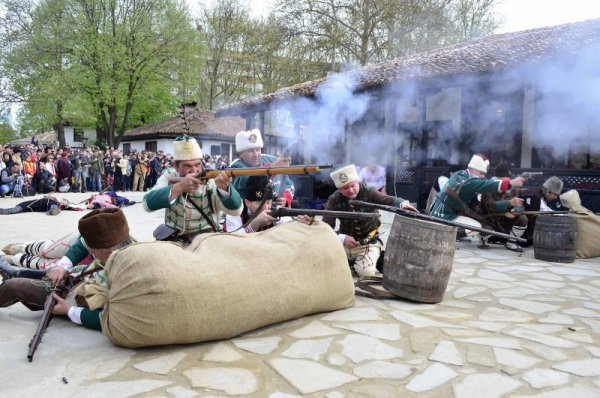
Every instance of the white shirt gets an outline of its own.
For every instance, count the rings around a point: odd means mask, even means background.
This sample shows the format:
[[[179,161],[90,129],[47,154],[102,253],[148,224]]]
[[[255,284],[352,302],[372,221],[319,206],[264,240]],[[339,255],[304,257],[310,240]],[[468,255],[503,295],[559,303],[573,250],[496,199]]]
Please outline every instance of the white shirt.
[[[381,166],[376,166],[376,170],[372,172],[369,167],[362,168],[359,174],[359,181],[365,183],[367,187],[373,188],[379,190],[383,188],[386,184],[386,175],[385,168]]]

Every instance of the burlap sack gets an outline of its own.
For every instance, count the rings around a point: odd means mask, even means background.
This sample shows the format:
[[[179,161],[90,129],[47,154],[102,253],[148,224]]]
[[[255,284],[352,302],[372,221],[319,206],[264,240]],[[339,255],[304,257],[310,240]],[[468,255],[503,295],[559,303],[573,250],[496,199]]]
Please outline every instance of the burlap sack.
[[[106,264],[106,273],[109,283],[107,301],[102,319],[103,333],[115,344],[127,347],[136,347],[197,342],[229,338],[260,327],[310,314],[346,308],[354,304],[354,286],[345,253],[336,235],[328,225],[316,223],[311,226],[292,221],[263,232],[245,235],[231,234],[207,234],[197,237],[186,250],[169,242],[158,242],[134,244],[114,254]]]
[[[576,258],[590,258],[600,256],[600,246],[598,243],[598,236],[600,236],[600,218],[591,211],[581,205],[579,194],[576,190],[570,190],[560,196],[561,201],[565,207],[569,208],[574,214],[577,220],[578,235],[576,253]]]

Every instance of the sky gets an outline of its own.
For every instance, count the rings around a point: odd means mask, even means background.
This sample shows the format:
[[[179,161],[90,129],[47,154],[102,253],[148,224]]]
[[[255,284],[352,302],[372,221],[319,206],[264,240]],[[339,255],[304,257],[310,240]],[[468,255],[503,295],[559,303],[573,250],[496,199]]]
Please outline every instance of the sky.
[[[500,0],[496,7],[496,11],[500,17],[504,19],[504,26],[497,31],[497,33],[504,33],[555,25],[595,18],[600,18],[600,0]],[[247,0],[250,6],[252,15],[256,17],[265,16],[276,0]],[[199,0],[186,0],[194,13],[199,11]],[[217,0],[206,0],[208,4]]]

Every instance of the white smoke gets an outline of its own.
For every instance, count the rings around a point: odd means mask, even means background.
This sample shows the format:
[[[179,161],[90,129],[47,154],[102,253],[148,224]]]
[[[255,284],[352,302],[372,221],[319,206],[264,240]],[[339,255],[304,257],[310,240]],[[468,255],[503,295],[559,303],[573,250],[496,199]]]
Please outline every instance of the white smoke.
[[[435,80],[400,81],[368,92],[356,92],[356,81],[361,76],[358,71],[330,75],[318,88],[313,99],[301,97],[277,103],[276,129],[303,141],[311,160],[339,165],[353,163],[364,165],[369,156],[376,156],[380,164],[389,166],[397,164],[406,158],[419,164],[432,165],[436,162],[465,163],[474,152],[481,152],[490,156],[493,165],[502,162],[521,167],[523,148],[532,156],[524,161],[534,167],[578,165],[577,154],[592,152],[592,159],[600,157],[600,135],[597,131],[600,121],[600,64],[597,49],[582,53],[558,48],[553,51],[555,57],[535,60],[527,65],[487,74],[456,77],[440,77]],[[293,126],[300,125],[300,131],[293,131]],[[524,130],[530,137],[521,138]],[[532,150],[527,148],[529,138]]]

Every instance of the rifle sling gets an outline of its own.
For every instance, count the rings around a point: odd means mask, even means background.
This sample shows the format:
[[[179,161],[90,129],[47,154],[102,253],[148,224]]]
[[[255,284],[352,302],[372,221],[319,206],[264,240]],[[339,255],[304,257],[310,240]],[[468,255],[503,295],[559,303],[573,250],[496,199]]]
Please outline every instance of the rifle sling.
[[[208,223],[213,231],[214,232],[218,232],[219,228],[215,225],[214,220],[213,220],[205,213],[201,207],[188,197],[188,201],[199,211],[202,216]],[[209,204],[210,202],[210,196],[209,198]]]
[[[455,191],[449,187],[446,187],[444,191],[447,195],[460,205],[462,213],[466,216],[474,219],[482,224],[482,226],[487,225],[486,221],[483,217],[473,210],[466,205],[465,203]],[[446,206],[450,209],[453,208],[437,194],[436,199],[438,199]]]

